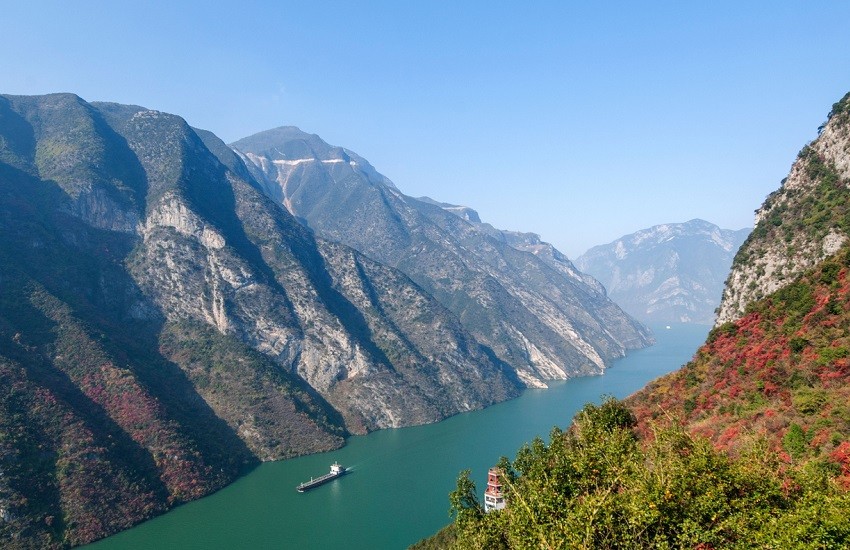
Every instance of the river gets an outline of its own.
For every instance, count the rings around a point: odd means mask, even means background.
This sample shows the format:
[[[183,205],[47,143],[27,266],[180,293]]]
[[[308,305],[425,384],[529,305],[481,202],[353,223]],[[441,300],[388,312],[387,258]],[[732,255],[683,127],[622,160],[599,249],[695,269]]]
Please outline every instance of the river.
[[[469,467],[481,493],[485,485],[487,469],[503,455],[513,458],[518,448],[538,435],[547,438],[552,426],[566,426],[574,414],[587,402],[598,402],[604,393],[624,398],[655,378],[678,368],[690,359],[707,334],[708,326],[679,324],[670,328],[654,327],[657,345],[631,353],[614,364],[604,375],[551,383],[548,390],[526,390],[519,398],[479,411],[462,414],[432,425],[380,431],[368,435],[351,437],[344,448],[328,453],[264,464],[216,494],[176,508],[164,515],[87,547],[87,550],[192,549],[402,549],[448,524],[448,496],[460,471]],[[296,484],[325,473],[334,460],[352,469],[349,474],[304,494],[295,492]]]

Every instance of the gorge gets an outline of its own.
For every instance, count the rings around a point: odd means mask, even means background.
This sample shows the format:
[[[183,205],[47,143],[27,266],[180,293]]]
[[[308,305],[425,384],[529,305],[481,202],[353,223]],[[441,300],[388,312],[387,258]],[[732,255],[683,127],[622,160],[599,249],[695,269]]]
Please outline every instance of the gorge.
[[[650,332],[610,302],[595,280],[582,274],[553,249],[538,257],[491,227],[431,203],[405,197],[359,157],[300,134],[288,147],[299,153],[309,142],[319,156],[317,180],[301,181],[302,188],[325,183],[326,202],[341,202],[340,193],[350,190],[349,210],[370,209],[357,233],[389,226],[395,233],[374,233],[375,242],[357,241],[363,252],[318,235],[278,202],[267,181],[213,134],[192,128],[180,117],[136,106],[87,102],[70,93],[39,96],[0,96],[0,379],[6,392],[0,400],[0,542],[21,547],[55,547],[87,543],[219,489],[261,462],[339,448],[348,434],[428,423],[518,396],[523,388],[577,375],[602,373],[610,361],[651,342]],[[316,207],[316,219],[333,219]]]

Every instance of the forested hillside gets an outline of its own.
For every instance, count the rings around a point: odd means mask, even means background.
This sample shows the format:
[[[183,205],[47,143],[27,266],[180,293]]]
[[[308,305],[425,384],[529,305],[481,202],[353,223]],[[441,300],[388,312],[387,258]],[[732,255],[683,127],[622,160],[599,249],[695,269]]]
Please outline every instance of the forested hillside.
[[[850,329],[849,277],[850,248],[846,247],[799,280],[748,306],[742,318],[716,327],[692,361],[676,372],[652,383],[629,401],[641,422],[639,430],[648,435],[653,422],[671,416],[685,423],[690,432],[708,438],[717,447],[736,455],[754,440],[764,439],[786,465],[819,461],[831,466],[843,487],[850,488]]]
[[[669,548],[687,549],[754,548],[846,548],[850,543],[850,495],[832,479],[836,469],[825,462],[812,462],[806,465],[787,464],[763,444],[755,441],[734,458],[680,425],[654,426],[649,436],[636,428],[638,422],[628,406],[610,399],[600,406],[588,405],[577,415],[569,431],[553,430],[548,445],[539,439],[520,449],[513,461],[501,459],[508,505],[503,511],[484,514],[467,471],[461,474],[456,491],[450,494],[455,523],[432,539],[419,543],[418,548],[524,549],[533,548],[624,549]]]

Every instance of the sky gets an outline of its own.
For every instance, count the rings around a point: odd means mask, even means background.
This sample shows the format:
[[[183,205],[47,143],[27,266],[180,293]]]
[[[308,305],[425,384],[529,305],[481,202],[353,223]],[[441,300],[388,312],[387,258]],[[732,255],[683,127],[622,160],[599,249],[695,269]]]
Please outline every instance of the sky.
[[[816,136],[832,105],[850,90],[850,2],[725,2],[480,2],[396,1],[328,2],[246,1],[235,3],[4,0],[1,8],[0,94],[76,93],[87,100],[126,103],[178,114],[194,126],[210,130],[228,142],[280,125],[294,125],[363,156],[407,194],[474,207],[484,220],[502,229],[536,232],[574,259],[588,248],[653,225],[701,218],[733,230],[752,225],[754,211],[786,175],[799,149]]]

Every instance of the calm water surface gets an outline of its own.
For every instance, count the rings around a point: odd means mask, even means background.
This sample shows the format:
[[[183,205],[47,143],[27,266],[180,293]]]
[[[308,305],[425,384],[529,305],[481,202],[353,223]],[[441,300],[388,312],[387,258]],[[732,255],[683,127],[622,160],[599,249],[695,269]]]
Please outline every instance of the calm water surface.
[[[369,435],[351,437],[344,448],[328,453],[261,465],[256,470],[219,492],[92,545],[86,550],[133,549],[229,549],[240,548],[273,549],[402,549],[448,524],[448,496],[460,471],[469,467],[481,493],[486,482],[486,470],[503,455],[513,458],[518,447],[539,435],[546,438],[552,426],[566,426],[574,414],[588,401],[598,402],[603,393],[625,398],[654,378],[678,368],[690,359],[707,334],[709,326],[673,325],[671,329],[653,326],[658,343],[650,348],[634,352],[617,362],[604,375],[551,383],[549,390],[527,390],[520,398],[479,411],[463,414],[432,425],[375,432]],[[307,493],[297,493],[294,488],[300,482],[325,473],[334,460],[352,469],[351,473]]]

